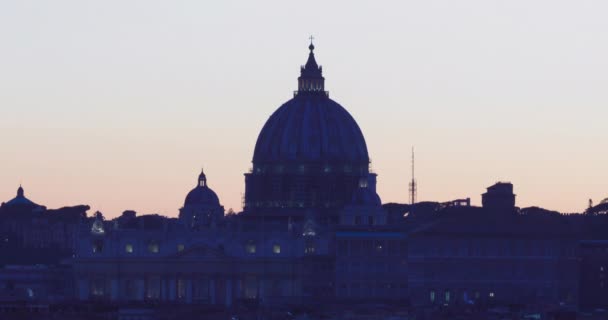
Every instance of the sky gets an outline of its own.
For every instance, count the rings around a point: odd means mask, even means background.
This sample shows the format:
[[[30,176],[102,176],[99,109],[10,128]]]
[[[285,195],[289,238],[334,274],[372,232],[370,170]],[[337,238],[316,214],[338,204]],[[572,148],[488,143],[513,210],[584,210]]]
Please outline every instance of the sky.
[[[309,35],[314,35],[317,61],[322,65],[330,97],[345,107],[357,121],[366,138],[374,172],[378,173],[378,192],[384,202],[408,202],[411,147],[415,146],[418,201],[445,201],[469,196],[477,206],[485,188],[500,180],[513,182],[519,207],[538,206],[565,212],[581,212],[592,198],[596,203],[608,196],[607,144],[608,70],[608,1],[530,1],[454,0],[432,1],[117,1],[37,1],[0,1],[0,202],[12,199],[20,183],[30,199],[50,208],[86,204],[112,218],[127,209],[176,216],[188,191],[193,188],[202,167],[225,208],[240,211],[245,172],[249,169],[257,135],[272,112],[294,95],[300,66],[306,62]]]

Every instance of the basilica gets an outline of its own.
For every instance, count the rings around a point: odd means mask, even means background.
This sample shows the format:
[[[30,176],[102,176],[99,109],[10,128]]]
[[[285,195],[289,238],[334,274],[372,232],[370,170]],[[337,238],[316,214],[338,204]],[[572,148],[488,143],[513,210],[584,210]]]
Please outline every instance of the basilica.
[[[54,307],[61,311],[104,306],[96,311],[115,315],[125,307],[165,308],[171,315],[178,304],[181,310],[210,307],[233,311],[244,307],[275,308],[311,306],[336,310],[371,304],[404,308],[421,319],[431,319],[433,314],[484,312],[501,307],[515,317],[529,310],[569,312],[608,308],[608,199],[579,213],[565,214],[536,207],[517,208],[513,183],[497,182],[481,195],[481,207],[472,206],[470,198],[443,202],[383,203],[376,191],[377,176],[371,169],[366,140],[356,121],[343,106],[331,99],[325,88],[323,70],[315,60],[314,45],[310,43],[307,61],[301,68],[293,98],[279,106],[260,129],[252,158],[252,168],[244,174],[245,190],[242,212],[226,212],[204,170],[192,177],[192,189],[186,195],[177,218],[127,211],[109,221],[99,212],[87,216],[88,205],[48,209],[27,198],[21,185],[15,198],[0,205],[0,313],[41,306]],[[118,316],[122,319],[154,319],[150,317]]]
[[[356,122],[346,109],[331,99],[325,89],[322,67],[317,64],[311,42],[307,62],[301,67],[297,90],[292,98],[277,109],[263,126],[256,143],[251,171],[245,174],[245,195],[243,212],[227,215],[204,172],[199,175],[195,186],[187,195],[177,220],[148,216],[137,217],[134,212],[127,212],[110,223],[98,215],[89,230],[83,233],[74,258],[75,284],[79,300],[142,301],[146,300],[231,305],[237,301],[254,301],[270,304],[296,303],[342,299],[403,301],[407,294],[406,258],[407,248],[403,231],[387,222],[387,214],[376,191],[376,174],[370,172],[370,161],[364,136]]]

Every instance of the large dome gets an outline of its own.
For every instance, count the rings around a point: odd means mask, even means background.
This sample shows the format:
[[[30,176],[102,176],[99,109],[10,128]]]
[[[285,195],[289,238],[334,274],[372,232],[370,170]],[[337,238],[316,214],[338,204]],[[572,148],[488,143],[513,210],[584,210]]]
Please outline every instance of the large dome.
[[[315,61],[314,48],[311,42],[309,56],[305,65],[301,67],[298,88],[293,98],[282,105],[272,114],[263,127],[258,137],[253,156],[253,169],[245,175],[245,193],[244,210],[253,214],[276,216],[297,215],[310,209],[327,213],[329,218],[337,221],[336,210],[350,203],[360,181],[364,181],[375,195],[376,175],[369,172],[370,161],[364,136],[353,117],[341,106],[330,98],[325,90],[322,69]],[[368,195],[359,200],[369,203],[376,203],[380,200]]]
[[[340,105],[331,99],[324,93],[299,93],[292,99],[288,101],[272,114],[259,134],[253,157],[253,163],[292,162],[318,162],[364,164],[369,163],[369,157],[364,137],[358,125],[351,115]]]

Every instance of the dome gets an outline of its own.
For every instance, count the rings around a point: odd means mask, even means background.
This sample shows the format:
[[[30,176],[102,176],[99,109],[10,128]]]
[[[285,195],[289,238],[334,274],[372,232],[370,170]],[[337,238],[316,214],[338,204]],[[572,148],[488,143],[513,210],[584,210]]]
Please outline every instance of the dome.
[[[345,108],[331,99],[325,90],[322,69],[315,60],[314,47],[311,42],[307,63],[300,67],[300,75],[298,79],[298,89],[294,94],[293,98],[283,104],[271,115],[262,128],[257,139],[253,155],[253,167],[245,176],[244,211],[262,215],[290,215],[299,210],[313,209],[333,214],[339,211],[333,210],[349,204],[361,177],[369,183],[369,187],[375,194],[376,175],[369,172],[370,161],[365,140],[361,130],[354,119]]]
[[[364,164],[369,165],[369,157],[364,137],[358,125],[351,115],[340,105],[329,98],[327,93],[324,89],[324,78],[322,74],[322,68],[317,64],[314,54],[314,46],[311,42],[308,59],[305,65],[301,67],[298,83],[298,90],[292,99],[283,104],[272,114],[263,127],[258,137],[255,148],[253,158],[254,164],[281,162],[322,162],[341,163],[357,165]]]
[[[292,99],[285,103],[271,115],[258,136],[253,158],[253,163],[286,162],[292,161],[311,162],[335,162],[355,164],[369,164],[369,158],[365,140],[358,125],[351,115],[340,105],[331,99],[325,94],[305,94],[299,93]]]
[[[185,199],[185,206],[194,205],[203,205],[220,206],[219,198],[213,190],[208,187],[206,177],[203,171],[199,176],[197,186],[188,193]]]
[[[21,185],[20,185],[17,191],[17,196],[14,198],[3,204],[8,207],[12,206],[33,207],[31,208],[42,207],[25,197],[24,192],[24,190]]]
[[[215,205],[219,206],[220,204],[218,197],[214,191],[207,187],[198,187],[197,187],[190,191],[186,197],[185,201],[185,205]]]

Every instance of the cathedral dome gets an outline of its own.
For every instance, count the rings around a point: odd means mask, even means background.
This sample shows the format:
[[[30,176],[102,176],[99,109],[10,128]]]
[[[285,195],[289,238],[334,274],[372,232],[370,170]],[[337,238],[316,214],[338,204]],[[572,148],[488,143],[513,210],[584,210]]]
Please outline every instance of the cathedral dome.
[[[291,161],[306,162],[335,162],[357,164],[369,164],[369,159],[365,139],[359,127],[351,115],[340,105],[323,93],[319,94],[313,94],[299,93],[273,113],[259,134],[255,149],[253,159],[253,163],[287,162]]]
[[[213,190],[208,187],[206,177],[203,171],[199,176],[198,182],[197,186],[188,193],[185,199],[185,206],[198,205],[203,205],[220,206],[219,198]]]
[[[257,139],[253,159],[254,164],[284,162],[321,162],[369,165],[369,158],[365,140],[361,131],[355,120],[341,105],[330,99],[324,89],[324,78],[322,74],[322,68],[316,62],[314,55],[314,47],[311,43],[308,60],[305,65],[301,67],[301,74],[298,80],[298,90],[293,99],[289,100],[277,109],[266,122]]]
[[[324,79],[321,66],[317,64],[314,54],[314,46],[311,42],[308,59],[305,65],[301,66],[298,81],[298,90],[294,93],[294,97],[279,107],[265,123],[258,137],[253,154],[253,166],[250,172],[245,174],[245,184],[244,211],[264,215],[286,215],[295,214],[293,209],[300,210],[314,209],[332,214],[339,208],[349,204],[361,178],[367,182],[371,190],[375,193],[376,175],[369,172],[370,161],[365,140],[361,130],[349,112],[338,103],[330,99],[324,87]]]

